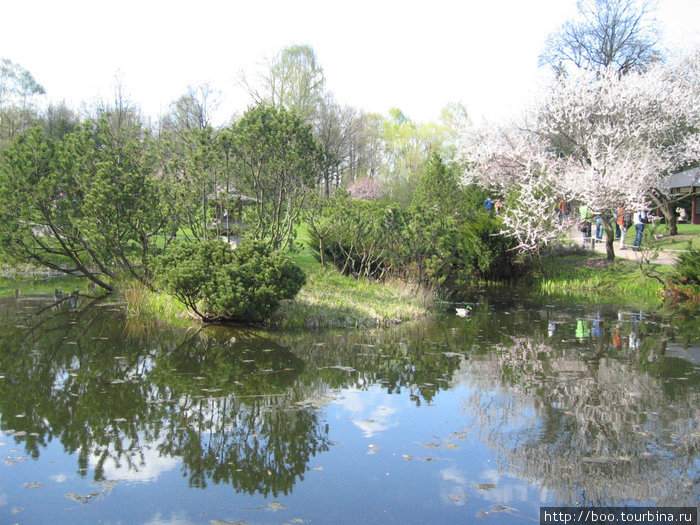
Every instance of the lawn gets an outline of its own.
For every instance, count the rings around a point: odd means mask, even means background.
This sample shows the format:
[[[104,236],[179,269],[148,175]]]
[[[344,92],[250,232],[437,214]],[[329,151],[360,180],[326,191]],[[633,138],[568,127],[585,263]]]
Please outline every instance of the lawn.
[[[700,225],[686,224],[678,224],[678,236],[668,236],[668,226],[663,224],[649,228],[649,233],[654,236],[655,240],[653,246],[661,250],[672,251],[684,251],[692,249],[700,250]]]

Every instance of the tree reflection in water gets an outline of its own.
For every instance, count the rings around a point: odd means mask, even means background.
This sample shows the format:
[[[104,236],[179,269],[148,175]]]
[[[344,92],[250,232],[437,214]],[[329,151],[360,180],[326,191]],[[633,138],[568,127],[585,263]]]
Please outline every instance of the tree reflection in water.
[[[0,299],[0,428],[36,459],[51,440],[59,440],[67,452],[77,454],[79,472],[96,480],[147,476],[155,456],[172,468],[179,464],[191,487],[204,488],[210,483],[231,485],[238,492],[264,495],[288,494],[309,468],[310,459],[331,447],[323,405],[344,389],[362,391],[378,385],[389,394],[407,395],[415,407],[436,402],[440,393],[465,385],[464,414],[482,441],[494,451],[502,471],[551,492],[560,504],[619,505],[632,501],[677,504],[697,501],[700,430],[698,364],[680,350],[685,332],[697,343],[696,323],[682,318],[672,322],[642,313],[579,307],[572,309],[529,304],[517,298],[504,307],[480,300],[468,321],[452,316],[387,329],[323,334],[277,334],[212,327],[201,330],[177,330],[142,326],[125,319],[120,304],[86,299],[56,302],[49,296]]]
[[[0,409],[3,432],[17,436],[33,459],[50,440],[59,438],[67,452],[78,454],[79,471],[85,475],[92,464],[96,481],[104,478],[105,468],[127,475],[148,467],[144,460],[154,446],[161,457],[179,457],[191,487],[205,487],[208,481],[230,484],[240,491],[275,495],[288,492],[305,470],[310,457],[328,449],[327,428],[317,410],[299,402],[317,393],[317,386],[306,387],[296,382],[305,365],[292,353],[269,340],[249,332],[203,331],[141,330],[129,325],[118,304],[81,301],[75,309],[62,304],[55,309],[46,309],[45,299],[30,297],[4,303],[0,340],[0,369],[5,377],[0,383]]]
[[[564,505],[624,505],[631,501],[694,505],[698,497],[698,451],[700,444],[700,398],[698,369],[686,361],[665,354],[666,345],[674,336],[671,325],[654,331],[653,326],[662,324],[660,319],[649,318],[648,323],[641,323],[638,311],[626,316],[609,315],[606,320],[597,312],[590,316],[611,328],[606,332],[585,334],[579,339],[580,321],[560,316],[559,323],[570,331],[561,338],[552,341],[543,336],[516,337],[475,359],[465,360],[454,381],[469,385],[471,393],[464,401],[464,411],[475,421],[480,438],[496,453],[502,470],[554,492],[557,501]],[[642,331],[641,345],[626,345],[618,335],[622,329],[639,338]]]

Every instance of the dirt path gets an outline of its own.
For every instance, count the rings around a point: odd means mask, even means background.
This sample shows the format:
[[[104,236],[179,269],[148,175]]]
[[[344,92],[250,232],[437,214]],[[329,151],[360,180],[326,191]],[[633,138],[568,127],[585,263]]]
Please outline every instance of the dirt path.
[[[631,244],[634,239],[634,231],[629,231],[626,238],[625,249],[621,250],[619,244],[619,239],[614,242],[614,252],[616,258],[622,258],[630,260],[640,261],[643,256],[650,258],[652,254],[641,251],[634,251]],[[658,251],[656,256],[651,262],[658,264],[674,265],[678,254],[674,252]],[[569,233],[569,238],[579,246],[583,246],[583,236],[577,229],[573,228]],[[606,253],[605,240],[595,242],[595,252],[604,254]],[[589,247],[588,243],[586,246]]]

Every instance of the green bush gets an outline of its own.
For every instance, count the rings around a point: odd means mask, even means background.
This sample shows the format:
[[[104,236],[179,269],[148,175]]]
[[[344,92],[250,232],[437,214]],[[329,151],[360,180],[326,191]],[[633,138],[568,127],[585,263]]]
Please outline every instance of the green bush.
[[[349,199],[339,195],[326,202],[323,210],[316,214],[310,233],[309,245],[316,253],[319,260],[331,262],[345,274],[381,278],[387,275],[394,275],[408,280],[454,288],[468,287],[476,280],[500,280],[511,276],[515,257],[513,239],[500,235],[501,221],[486,212],[472,213],[465,217],[452,213],[443,213],[434,206],[415,206],[407,210],[398,205]]]
[[[680,254],[674,268],[674,274],[670,280],[669,287],[673,295],[696,302],[700,299],[700,250],[692,250]]]
[[[446,287],[461,289],[468,288],[475,280],[488,281],[498,281],[512,277],[515,260],[514,240],[499,233],[501,228],[499,219],[485,213],[478,213],[469,216],[465,221],[457,222],[440,237],[437,244],[437,252],[430,260],[428,266],[428,275]]]
[[[403,221],[401,206],[371,201],[350,199],[342,194],[327,201],[313,224],[309,224],[309,246],[319,260],[332,262],[343,274],[377,278],[381,278],[392,268],[396,253],[400,246],[400,225]]]
[[[203,241],[175,246],[156,261],[156,279],[162,288],[173,295],[203,320],[208,322],[217,321],[257,322],[266,319],[278,308],[280,299],[293,299],[305,282],[304,272],[283,254],[258,241],[245,241],[234,250],[227,244],[221,241]]]

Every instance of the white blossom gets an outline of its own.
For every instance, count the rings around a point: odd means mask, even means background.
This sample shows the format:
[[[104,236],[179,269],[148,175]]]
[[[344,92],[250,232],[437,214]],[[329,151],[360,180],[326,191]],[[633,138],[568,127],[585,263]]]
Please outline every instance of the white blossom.
[[[467,179],[507,197],[504,223],[523,249],[533,249],[557,236],[562,227],[555,219],[554,209],[559,199],[574,199],[590,207],[594,212],[610,219],[620,204],[627,209],[647,209],[645,197],[650,191],[663,192],[663,179],[668,175],[700,160],[700,50],[688,56],[652,66],[647,71],[621,76],[613,71],[605,71],[593,77],[589,74],[572,75],[556,82],[541,92],[533,107],[525,111],[517,124],[480,129],[465,142],[464,159],[469,167]]]

